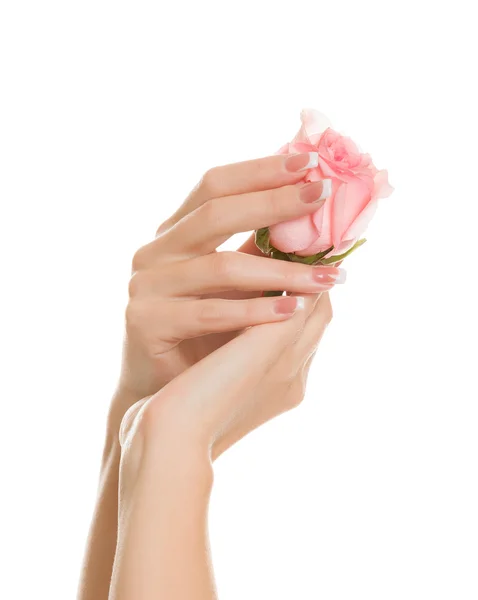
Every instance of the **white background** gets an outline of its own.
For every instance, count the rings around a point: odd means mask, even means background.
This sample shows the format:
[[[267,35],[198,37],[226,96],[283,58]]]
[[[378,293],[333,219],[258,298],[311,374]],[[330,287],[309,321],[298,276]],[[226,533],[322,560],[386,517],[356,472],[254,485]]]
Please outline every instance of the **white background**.
[[[212,2],[3,0],[0,6],[1,392],[1,598],[73,599],[95,493],[106,411],[118,374],[130,260],[134,250],[148,239],[209,166],[271,154],[296,132],[301,107],[316,107],[372,154],[378,167],[388,168],[397,192],[384,202],[368,234],[369,243],[347,261],[348,283],[333,292],[335,317],[318,354],[306,401],[300,408],[257,431],[219,460],[210,517],[213,555],[221,599],[420,600],[475,600],[478,596],[478,453],[476,273],[477,163],[476,25],[470,0],[393,2],[380,0]]]

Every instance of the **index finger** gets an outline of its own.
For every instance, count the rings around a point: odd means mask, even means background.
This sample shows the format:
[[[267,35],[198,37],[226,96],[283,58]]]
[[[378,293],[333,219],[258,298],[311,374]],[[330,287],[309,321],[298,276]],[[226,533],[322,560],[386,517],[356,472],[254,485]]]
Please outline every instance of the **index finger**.
[[[306,152],[297,154],[277,155],[215,167],[206,172],[199,183],[181,206],[168,221],[168,225],[172,226],[185,216],[206,202],[212,199],[232,195],[238,195],[258,191],[263,191],[297,183],[304,178],[307,171],[318,166],[318,152]]]

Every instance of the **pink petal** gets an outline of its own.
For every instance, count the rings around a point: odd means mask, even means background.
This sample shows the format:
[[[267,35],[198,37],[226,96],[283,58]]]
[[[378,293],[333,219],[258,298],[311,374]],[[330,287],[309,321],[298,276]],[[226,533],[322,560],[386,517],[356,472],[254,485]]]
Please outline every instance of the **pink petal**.
[[[354,143],[352,139],[344,136],[342,136],[341,140],[348,154],[356,157],[360,157],[361,154],[355,143]]]
[[[358,178],[349,183],[341,185],[335,195],[332,216],[332,238],[333,244],[337,249],[344,238],[344,236],[353,223],[371,201],[371,196],[373,189],[372,179],[369,181]]]
[[[360,238],[365,231],[375,214],[378,206],[378,200],[372,200],[366,207],[358,216],[354,221],[347,231],[345,232],[344,236],[347,240],[352,238],[356,239]]]
[[[290,144],[289,145],[289,152],[292,153],[314,152],[318,151],[317,150],[316,146],[309,143],[303,142],[294,142]]]
[[[374,188],[371,200],[365,208],[357,217],[346,232],[345,235],[346,239],[354,238],[358,239],[365,231],[375,214],[378,207],[378,200],[381,198],[388,197],[393,191],[393,189],[388,182],[388,176],[387,171],[383,170],[376,174],[373,182],[374,184]]]
[[[394,189],[388,182],[388,173],[385,169],[377,172],[374,178],[374,191],[373,195],[374,199],[386,198],[391,195]]]
[[[287,143],[279,149],[276,153],[277,154],[287,154],[291,153],[289,148],[291,144]]]
[[[333,196],[326,201],[326,202],[321,209],[320,209],[312,215],[312,219],[315,225],[317,232],[316,237],[310,245],[296,253],[302,256],[310,256],[317,253],[322,252],[332,246],[331,231],[331,217],[333,202]]]
[[[357,239],[347,239],[343,241],[342,241],[338,248],[334,248],[333,252],[332,252],[328,255],[333,256],[334,256],[342,254],[348,251],[357,241]],[[349,237],[347,233],[347,238]]]
[[[323,180],[325,178],[320,168],[315,168],[308,171],[308,172],[304,179],[307,182],[314,182]]]
[[[310,215],[307,215],[290,221],[276,224],[270,227],[270,241],[274,247],[283,252],[295,252],[305,248],[312,244],[317,237],[318,233],[315,225]]]
[[[330,127],[330,123],[327,118],[321,113],[313,109],[303,109],[301,112],[301,120],[302,124],[300,129],[294,138],[293,142],[300,141],[298,142],[318,143],[320,136],[326,129]]]
[[[318,161],[321,171],[326,178],[332,178],[339,177],[340,173],[333,169],[333,168],[327,160],[325,160],[319,153],[319,157]]]

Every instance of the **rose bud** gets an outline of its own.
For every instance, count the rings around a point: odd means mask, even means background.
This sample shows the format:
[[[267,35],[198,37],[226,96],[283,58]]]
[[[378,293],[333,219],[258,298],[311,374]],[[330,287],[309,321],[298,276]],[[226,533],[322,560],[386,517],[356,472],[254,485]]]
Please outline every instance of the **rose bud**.
[[[294,139],[279,150],[278,154],[310,153],[311,161],[304,182],[324,181],[325,203],[313,214],[258,230],[256,234],[256,244],[265,253],[275,258],[310,264],[336,264],[366,241],[360,238],[375,213],[379,199],[389,196],[393,190],[388,181],[387,170],[378,170],[374,165],[370,156],[361,152],[352,140],[341,135],[332,129],[327,119],[320,112],[306,108],[301,114],[302,125]]]

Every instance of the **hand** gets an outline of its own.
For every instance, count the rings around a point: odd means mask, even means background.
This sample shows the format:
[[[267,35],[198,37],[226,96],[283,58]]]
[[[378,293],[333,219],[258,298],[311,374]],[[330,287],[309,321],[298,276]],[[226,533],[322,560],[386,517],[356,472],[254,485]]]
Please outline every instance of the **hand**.
[[[237,252],[216,252],[217,247],[235,233],[249,231],[278,222],[310,214],[321,206],[322,182],[304,185],[299,183],[305,175],[309,154],[290,156],[276,156],[215,168],[207,173],[179,210],[159,228],[157,238],[139,250],[133,259],[133,274],[130,284],[130,299],[126,314],[126,339],[120,389],[126,391],[131,403],[155,392],[181,373],[226,343],[248,326],[286,320],[293,314],[293,301],[289,298],[261,298],[262,291],[282,289],[297,293],[316,293],[328,290],[340,279],[342,273],[335,267],[311,267],[304,265],[270,260],[262,256],[251,237]]]
[[[180,454],[185,450],[187,455],[215,458],[250,431],[279,414],[298,405],[304,397],[306,381],[311,362],[326,327],[332,316],[329,294],[306,296],[303,308],[297,310],[293,318],[283,322],[252,327],[189,369],[153,396],[137,403],[128,411],[123,420],[120,437],[123,447],[130,447],[131,439],[135,437],[145,441],[149,446],[159,448],[153,455],[171,457],[171,447]]]
[[[177,600],[217,600],[208,542],[207,520],[212,481],[211,460],[253,428],[297,404],[303,397],[308,368],[316,347],[332,314],[328,294],[308,296],[290,320],[251,327],[183,373],[150,398],[136,403],[124,416],[120,432],[121,453],[118,542],[111,581],[109,600],[151,599],[161,597]]]

